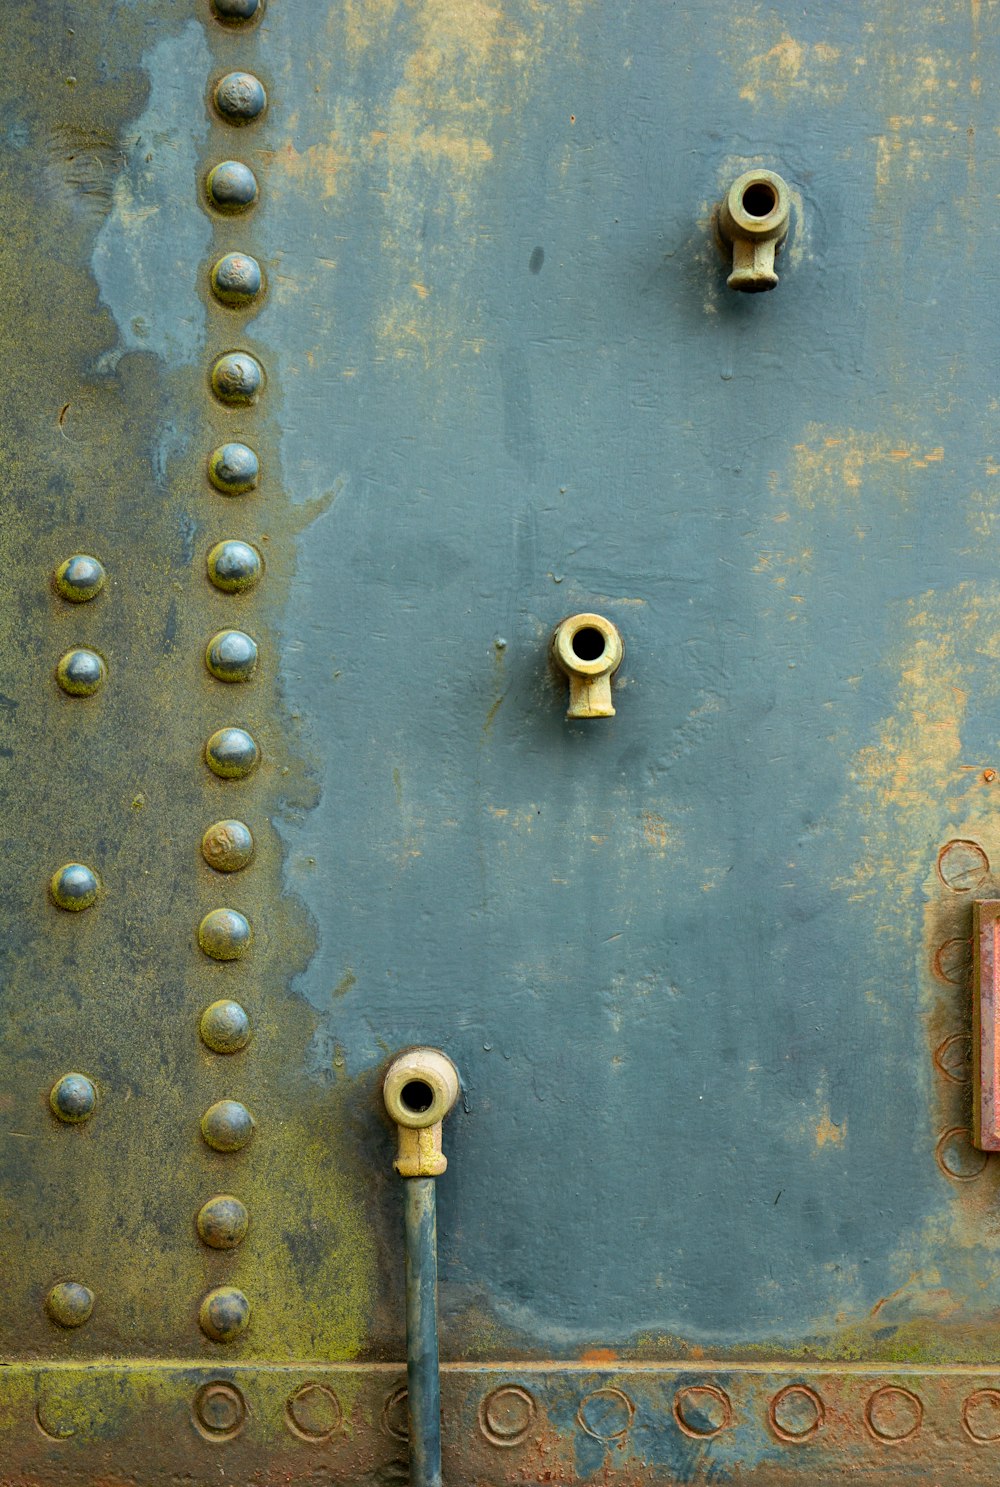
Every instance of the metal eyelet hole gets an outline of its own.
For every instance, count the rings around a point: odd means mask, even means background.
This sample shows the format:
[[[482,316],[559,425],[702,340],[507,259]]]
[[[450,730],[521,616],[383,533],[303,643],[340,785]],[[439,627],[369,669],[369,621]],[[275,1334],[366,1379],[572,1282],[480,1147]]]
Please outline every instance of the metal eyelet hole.
[[[405,1109],[413,1114],[421,1114],[430,1109],[434,1101],[434,1091],[426,1081],[421,1079],[411,1079],[405,1084],[400,1093],[400,1100]]]
[[[770,183],[762,181],[756,181],[749,184],[742,196],[741,203],[744,210],[749,216],[759,219],[767,217],[775,208],[777,204],[777,193]]]
[[[582,661],[588,662],[597,661],[604,655],[606,647],[606,638],[600,630],[592,626],[584,626],[573,635],[571,644],[574,655]]]

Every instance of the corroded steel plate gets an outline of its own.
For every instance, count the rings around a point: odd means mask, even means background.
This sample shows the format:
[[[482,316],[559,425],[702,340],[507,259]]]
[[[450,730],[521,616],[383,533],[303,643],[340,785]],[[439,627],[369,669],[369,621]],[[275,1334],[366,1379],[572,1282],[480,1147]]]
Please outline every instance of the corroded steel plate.
[[[454,1482],[950,1481],[981,1473],[1000,1434],[1000,1168],[971,1138],[969,970],[973,900],[1000,896],[995,240],[998,23],[994,6],[884,0],[879,6],[506,0],[5,0],[0,99],[0,502],[0,881],[0,1479],[5,1487],[396,1479],[403,1471],[401,1202],[378,1085],[391,1055],[414,1042],[443,1047],[461,1070],[439,1212],[448,1472]],[[745,171],[787,182],[791,218],[773,293],[731,293],[712,213]],[[625,656],[574,720],[552,633],[569,616],[598,616]]]

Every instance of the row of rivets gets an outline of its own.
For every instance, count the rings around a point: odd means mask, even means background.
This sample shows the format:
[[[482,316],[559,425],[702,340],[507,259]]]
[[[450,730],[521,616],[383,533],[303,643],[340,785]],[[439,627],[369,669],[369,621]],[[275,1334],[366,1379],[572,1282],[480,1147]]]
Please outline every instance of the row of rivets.
[[[244,593],[258,581],[262,568],[260,555],[249,543],[228,539],[215,543],[207,558],[208,578],[224,593]],[[210,285],[218,302],[233,308],[253,303],[264,291],[264,276],[256,258],[230,251],[213,264]],[[263,386],[263,369],[251,354],[233,350],[217,358],[211,373],[211,388],[220,401],[231,406],[253,405]],[[247,1232],[249,1217],[241,1200],[223,1193],[204,1202],[196,1218],[197,1235],[211,1248],[236,1248]],[[249,732],[230,726],[213,732],[204,749],[207,766],[221,779],[243,779],[255,769],[260,753]],[[256,642],[242,631],[226,629],[208,641],[204,660],[210,672],[224,682],[246,681],[255,674],[258,656]],[[240,959],[253,940],[249,920],[235,910],[221,909],[206,914],[198,928],[198,944],[212,959]],[[244,1104],[222,1099],[206,1109],[200,1124],[202,1138],[217,1152],[233,1152],[244,1148],[253,1135],[254,1119]],[[263,84],[249,73],[231,72],[215,84],[214,103],[221,118],[230,124],[245,125],[263,114],[267,101]],[[209,203],[222,213],[240,213],[254,205],[259,193],[254,171],[238,161],[223,161],[210,172],[206,184]],[[218,1287],[207,1294],[199,1307],[199,1326],[213,1340],[228,1341],[243,1332],[250,1316],[248,1299],[234,1287]],[[253,856],[253,837],[244,823],[227,819],[207,828],[201,843],[204,860],[217,871],[234,872],[246,866]],[[257,487],[260,464],[253,449],[233,441],[215,450],[209,461],[209,479],[223,495],[241,495]],[[235,1053],[249,1042],[251,1025],[239,1003],[220,999],[202,1013],[199,1030],[206,1047],[219,1054]],[[63,655],[56,668],[57,683],[69,696],[86,697],[98,692],[107,677],[107,664],[96,650],[78,645]],[[61,1122],[77,1126],[91,1119],[97,1106],[97,1090],[89,1076],[74,1072],[63,1075],[49,1092],[50,1109]],[[58,868],[49,882],[51,900],[60,908],[78,912],[96,903],[101,887],[97,874],[88,865],[72,862]],[[57,592],[71,603],[84,603],[98,595],[107,577],[101,562],[87,554],[74,554],[59,565],[54,578]],[[92,1315],[95,1297],[87,1286],[73,1279],[54,1284],[45,1300],[51,1321],[69,1329],[83,1325]],[[256,17],[261,0],[211,0],[215,14],[222,22],[240,24]]]
[[[107,677],[107,666],[102,656],[91,648],[79,646],[68,650],[60,659],[56,668],[56,679],[63,692],[74,697],[90,697],[100,689]],[[56,591],[65,599],[73,603],[84,603],[94,598],[103,588],[107,572],[98,560],[86,554],[74,554],[59,565],[54,576]]]
[[[226,593],[246,592],[258,582],[263,567],[259,553],[248,543],[226,538],[214,545],[207,556],[208,577],[215,587]],[[230,682],[249,680],[255,672],[258,658],[256,642],[241,631],[223,630],[211,637],[206,648],[206,666],[218,679]],[[90,697],[98,691],[107,677],[107,664],[99,653],[89,647],[74,647],[63,655],[56,666],[56,678],[63,691],[74,697]],[[230,444],[215,452],[210,469],[213,482],[220,489],[227,485],[231,493],[251,488],[257,477],[257,457],[243,445]],[[76,554],[57,570],[57,588],[74,602],[84,602],[94,597],[104,583],[105,571],[96,559]],[[74,566],[85,575],[99,572],[99,582],[74,584],[67,575],[75,573]]]
[[[247,253],[231,251],[220,256],[210,270],[210,287],[218,303],[235,310],[254,304],[266,289],[259,261]],[[258,583],[264,569],[259,552],[247,541],[229,538],[217,542],[208,554],[208,578],[222,594],[243,595]],[[239,961],[250,949],[254,933],[247,917],[231,907],[209,910],[198,927],[198,944],[205,955],[220,962]],[[227,627],[211,637],[205,650],[205,663],[212,676],[224,683],[247,682],[256,674],[259,656],[256,640],[242,630]],[[259,487],[260,463],[256,451],[240,440],[230,440],[216,448],[208,457],[208,478],[215,490],[228,497],[243,496]],[[261,364],[248,353],[236,350],[217,358],[211,373],[211,387],[219,401],[236,408],[255,404],[264,382]],[[228,217],[248,211],[259,199],[259,185],[254,171],[242,162],[226,159],[209,170],[205,189],[210,206]],[[209,1198],[199,1211],[195,1225],[201,1242],[216,1250],[234,1249],[245,1239],[249,1224],[248,1210],[238,1197],[227,1193]],[[222,874],[244,870],[255,856],[251,829],[240,819],[222,819],[207,827],[201,839],[201,853],[208,866]],[[199,1325],[209,1340],[226,1343],[243,1334],[250,1320],[249,1300],[240,1289],[223,1285],[206,1294],[199,1309]],[[215,775],[229,782],[246,778],[258,766],[258,745],[245,729],[230,726],[217,729],[206,743],[205,760]],[[231,1055],[245,1048],[250,1038],[250,1021],[243,1007],[236,1001],[220,998],[203,1011],[198,1029],[204,1045],[216,1055]],[[203,1114],[200,1131],[206,1143],[221,1154],[241,1151],[252,1138],[255,1123],[247,1107],[233,1099],[220,1099]],[[230,72],[215,85],[214,102],[221,120],[234,125],[248,125],[263,114],[267,102],[264,87],[251,73]],[[212,0],[218,19],[238,24],[255,18],[259,0]]]
[[[251,1139],[255,1126],[252,1115],[242,1103],[228,1099],[216,1102],[207,1109],[201,1119],[200,1128],[205,1143],[216,1151],[230,1152],[242,1149]],[[221,1001],[211,1005],[203,1015],[200,1027],[201,1035],[207,1046],[220,1053],[234,1052],[246,1045],[250,1035],[249,1023],[245,1011],[237,1003]],[[84,1074],[73,1072],[62,1075],[50,1091],[49,1102],[53,1115],[66,1124],[80,1124],[89,1120],[97,1109],[97,1093],[93,1081]]]
[[[206,862],[216,870],[229,873],[238,871],[250,864],[254,851],[252,834],[244,822],[234,820],[221,820],[207,828],[202,839],[202,853]],[[239,959],[248,947],[253,933],[245,916],[233,910],[219,909],[208,912],[199,925],[198,938],[202,949],[212,958],[222,960]],[[56,906],[70,912],[79,912],[92,906],[100,894],[101,884],[96,872],[84,863],[65,863],[50,878],[50,895]]]

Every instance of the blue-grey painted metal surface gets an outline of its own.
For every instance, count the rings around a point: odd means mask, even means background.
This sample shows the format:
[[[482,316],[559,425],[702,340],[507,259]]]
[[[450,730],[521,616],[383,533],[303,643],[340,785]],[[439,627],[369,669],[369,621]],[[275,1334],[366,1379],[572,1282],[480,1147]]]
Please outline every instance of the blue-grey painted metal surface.
[[[967,954],[973,896],[995,894],[1000,861],[995,270],[998,17],[993,3],[851,6],[462,1],[273,1],[249,26],[223,25],[200,0],[97,0],[58,7],[11,1],[4,177],[10,317],[4,352],[6,915],[10,1134],[0,1137],[0,1203],[14,1279],[0,1299],[1,1345],[37,1414],[46,1364],[174,1360],[179,1400],[215,1370],[251,1400],[272,1367],[367,1367],[356,1401],[404,1356],[399,1204],[377,1087],[388,1056],[412,1042],[446,1046],[464,1076],[440,1196],[442,1352],[454,1364],[512,1362],[503,1409],[466,1401],[445,1419],[477,1439],[493,1481],[542,1410],[567,1475],[622,1469],[671,1475],[807,1470],[806,1437],[840,1470],[840,1397],[866,1451],[903,1438],[911,1393],[929,1419],[953,1384],[947,1459],[994,1437],[975,1410],[998,1407],[996,1165],[969,1145]],[[733,179],[758,164],[790,183],[793,223],[772,294],[731,294],[711,217]],[[553,626],[577,610],[607,615],[626,641],[612,720],[566,722],[566,686],[548,658]],[[192,1217],[216,1188],[247,1200],[250,1238],[230,1255],[199,1250]],[[254,1042],[222,1062],[197,1040],[202,1008],[224,996],[248,1005]],[[230,625],[254,636],[261,659],[252,682],[227,687],[204,668],[208,639]],[[224,879],[198,857],[206,826],[244,817],[257,843],[254,864]],[[267,289],[260,304],[232,310],[212,298],[211,265],[234,250],[257,258]],[[245,960],[210,964],[197,948],[202,916],[222,906],[247,914],[254,942]],[[222,1159],[198,1135],[201,1114],[222,1097],[244,1101],[256,1124],[245,1153]],[[260,746],[258,772],[236,783],[205,769],[204,739],[223,726],[247,728]],[[204,555],[224,538],[253,545],[265,577],[246,595],[211,588]],[[203,178],[227,157],[252,166],[261,197],[244,217],[212,211]],[[245,67],[267,88],[267,113],[233,129],[211,104],[217,79]],[[249,1298],[251,1324],[224,1353],[197,1320],[204,1295],[229,1285]],[[266,380],[254,406],[222,407],[210,368],[233,349],[257,357]],[[591,1379],[584,1408],[574,1368],[662,1367],[663,1410],[634,1416],[627,1378]],[[210,486],[205,462],[228,439],[260,454],[257,488],[233,498]],[[69,605],[48,587],[58,562],[92,551],[110,575],[94,604]],[[96,1081],[97,1114],[77,1131],[50,1119],[48,1089],[71,1069]],[[52,672],[68,646],[92,644],[108,663],[94,698],[59,696]],[[46,901],[51,873],[77,859],[99,872],[102,897],[82,915]],[[98,1298],[87,1324],[64,1335],[44,1315],[51,1285],[84,1279]],[[287,1444],[331,1441],[333,1374],[316,1372],[324,1390],[288,1416]],[[49,1481],[59,1465],[60,1418],[24,1451],[26,1480]],[[242,1422],[216,1429],[199,1403],[191,1452],[254,1444]],[[390,1404],[358,1403],[353,1429],[400,1448]],[[61,1402],[82,1470],[94,1418]],[[923,1412],[892,1473],[922,1470]],[[854,1393],[865,1367],[890,1397]]]

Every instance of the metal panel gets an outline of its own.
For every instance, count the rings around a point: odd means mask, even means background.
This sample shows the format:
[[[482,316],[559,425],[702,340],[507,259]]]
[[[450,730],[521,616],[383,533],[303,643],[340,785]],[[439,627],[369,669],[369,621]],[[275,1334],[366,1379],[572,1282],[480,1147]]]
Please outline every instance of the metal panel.
[[[418,1040],[448,1049],[465,1079],[440,1194],[446,1456],[468,1480],[802,1478],[855,1469],[881,1482],[972,1470],[999,1429],[996,1161],[970,1144],[968,967],[972,897],[998,894],[997,746],[993,281],[996,6],[774,4],[624,7],[483,0],[274,1],[247,25],[221,22],[201,0],[8,0],[2,94],[3,490],[4,1071],[0,1133],[4,1481],[83,1483],[99,1471],[159,1480],[397,1473],[404,1447],[383,1414],[403,1358],[400,1211],[378,1081],[390,1053]],[[792,228],[773,294],[730,293],[711,215],[733,179],[761,165],[791,184]],[[549,637],[572,612],[604,614],[625,637],[613,719],[569,722]],[[252,635],[260,657],[252,680],[227,685],[204,664],[210,637],[229,627]],[[212,366],[233,349],[258,358],[265,380],[256,403],[229,407],[212,392]],[[242,216],[213,209],[204,178],[227,157],[253,166],[260,199]],[[244,958],[218,962],[198,948],[202,917],[224,907],[245,915],[254,939]],[[240,1001],[253,1028],[247,1047],[223,1056],[198,1036],[203,1010],[221,997]],[[246,593],[214,587],[205,561],[223,538],[252,545],[265,573]],[[200,852],[205,828],[234,818],[254,835],[253,863],[223,875]],[[261,759],[245,780],[206,767],[205,740],[227,725],[250,731]],[[205,1246],[195,1215],[220,1193],[245,1204],[250,1229],[235,1249]],[[242,128],[218,114],[212,90],[235,69],[260,79],[268,107]],[[231,251],[257,259],[265,290],[252,304],[220,304],[211,268]],[[242,1101],[256,1125],[241,1151],[213,1150],[198,1123],[219,1099]],[[245,1293],[250,1325],[224,1345],[198,1325],[205,1295],[222,1286]],[[238,440],[259,456],[256,487],[227,496],[208,477],[212,451]],[[91,602],[67,602],[51,575],[74,552],[99,557],[108,581]],[[50,875],[70,861],[95,870],[98,901],[74,914],[51,902]],[[92,697],[62,691],[55,667],[74,646],[102,656],[107,676]],[[70,1071],[93,1080],[95,1113],[73,1125],[55,1118],[48,1093]],[[52,1286],[72,1280],[94,1293],[83,1325],[58,1327],[44,1309]]]

